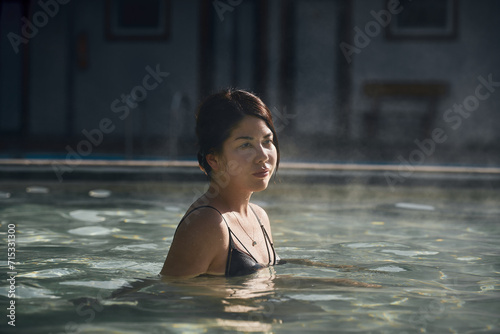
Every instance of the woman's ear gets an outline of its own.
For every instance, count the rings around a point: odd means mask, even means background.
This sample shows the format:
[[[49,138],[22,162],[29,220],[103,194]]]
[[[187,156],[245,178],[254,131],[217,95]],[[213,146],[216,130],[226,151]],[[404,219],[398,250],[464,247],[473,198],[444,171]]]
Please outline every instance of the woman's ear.
[[[206,155],[206,160],[207,162],[210,166],[212,170],[216,172],[220,170],[220,160],[216,154],[211,153]]]

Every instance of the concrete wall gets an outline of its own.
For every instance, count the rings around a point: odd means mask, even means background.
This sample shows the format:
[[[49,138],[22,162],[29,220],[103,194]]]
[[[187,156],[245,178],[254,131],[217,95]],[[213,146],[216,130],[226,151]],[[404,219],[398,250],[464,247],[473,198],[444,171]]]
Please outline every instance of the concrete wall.
[[[335,129],[335,113],[338,106],[336,102],[336,92],[338,84],[336,80],[336,67],[339,39],[338,25],[335,19],[338,15],[338,5],[335,1],[319,0],[312,1],[296,1],[294,17],[296,23],[294,27],[295,31],[294,48],[295,54],[294,93],[294,100],[290,101],[296,116],[294,120],[296,130],[303,135],[316,134],[331,134]]]
[[[500,81],[500,45],[497,34],[500,29],[500,22],[497,17],[500,12],[500,1],[477,1],[459,0],[458,5],[458,34],[455,40],[425,40],[413,41],[409,40],[393,41],[386,39],[384,31],[372,38],[369,44],[358,54],[353,55],[352,68],[352,112],[351,119],[353,123],[352,136],[357,139],[362,135],[361,118],[362,113],[370,108],[370,101],[362,94],[362,84],[367,80],[404,80],[427,81],[437,80],[448,82],[450,86],[450,95],[439,103],[435,126],[445,129],[449,138],[444,145],[455,147],[464,147],[472,145],[498,144],[500,140],[499,130],[500,124],[500,87],[485,100],[480,102],[479,107],[455,130],[450,127],[458,122],[445,122],[444,112],[455,104],[462,104],[467,97],[475,94],[479,76],[486,78],[491,74],[494,81]],[[364,30],[366,23],[375,20],[369,11],[386,9],[386,1],[356,0],[354,4],[354,26]]]
[[[345,65],[351,72],[351,83],[339,82],[338,75],[341,59],[338,17],[342,15],[341,2],[326,0],[295,0],[293,8],[293,55],[286,54],[281,48],[283,34],[281,1],[268,1],[267,66],[267,104],[282,113],[292,112],[289,127],[296,138],[331,136],[335,132],[339,109],[339,87],[350,83],[351,89],[348,139],[355,143],[364,136],[363,115],[370,107],[370,101],[362,92],[363,83],[369,80],[445,81],[450,85],[450,94],[439,102],[434,126],[445,129],[449,139],[441,146],[460,149],[469,147],[498,146],[500,141],[500,87],[492,93],[455,129],[457,113],[448,114],[448,122],[444,117],[447,110],[475,93],[479,77],[500,81],[500,45],[498,41],[500,2],[493,0],[478,1],[458,0],[458,35],[454,40],[388,40],[383,29]],[[114,129],[103,140],[124,142],[132,155],[134,146],[125,133],[139,138],[162,136],[173,130],[193,136],[193,112],[199,98],[200,61],[204,56],[200,49],[200,2],[196,0],[171,0],[170,38],[162,41],[109,41],[105,35],[105,2],[100,0],[74,0],[60,7],[58,13],[29,41],[30,63],[29,102],[29,133],[34,136],[83,138],[82,131],[97,128],[104,117],[113,120]],[[256,86],[255,73],[261,69],[255,67],[257,1],[243,1],[220,18],[211,5],[208,15],[213,15],[213,90],[229,86],[252,89]],[[0,132],[5,133],[20,126],[20,57],[9,53],[8,43],[3,36],[1,53]],[[147,97],[122,120],[113,110],[112,103],[142,84],[148,67],[170,73],[155,89],[147,91]],[[365,28],[366,23],[375,20],[370,12],[386,8],[386,0],[353,0],[352,27]],[[413,139],[425,139],[408,129],[389,115],[384,121],[384,137],[388,146],[406,136],[411,149]],[[293,84],[288,101],[279,100],[281,62],[288,56],[293,57]],[[88,65],[85,69],[78,66],[77,42],[81,35],[88,39]],[[177,117],[170,114],[173,96],[177,93],[186,96],[189,103]],[[425,108],[418,102],[407,101],[404,105],[384,105],[384,108],[418,110]],[[2,32],[15,28],[15,22],[2,20]],[[53,150],[65,153],[66,141]],[[33,1],[33,12],[40,11],[39,5]],[[123,102],[114,106],[125,106]]]
[[[163,135],[170,125],[169,112],[173,95],[177,92],[186,95],[192,105],[197,103],[198,57],[198,14],[197,1],[171,1],[170,36],[168,40],[154,41],[108,41],[105,35],[104,1],[96,0],[88,1],[73,1],[60,11],[30,44],[31,49],[30,126],[32,133],[37,135],[48,134],[52,135],[65,134],[67,130],[65,121],[68,107],[73,108],[74,112],[71,132],[78,133],[85,129],[89,130],[98,127],[101,119],[106,118],[112,119],[117,128],[108,137],[122,137],[128,125],[135,136]],[[161,72],[168,72],[169,76],[154,89],[148,90],[146,98],[133,108],[124,120],[120,119],[122,112],[114,113],[111,106],[115,99],[121,100],[121,94],[129,95],[135,86],[142,86],[144,77],[148,75],[147,66],[154,70],[158,67]],[[82,33],[88,37],[88,67],[79,69],[76,51],[78,38]],[[177,126],[183,128],[186,119],[193,120],[193,115],[181,115],[182,119]],[[126,105],[122,103],[114,105],[118,108]]]
[[[21,121],[21,110],[22,98],[21,94],[22,84],[22,53],[15,51],[7,37],[8,33],[21,34],[18,18],[21,16],[21,6],[16,3],[5,3],[0,20],[2,23],[2,38],[0,38],[0,132],[14,132],[19,129]]]

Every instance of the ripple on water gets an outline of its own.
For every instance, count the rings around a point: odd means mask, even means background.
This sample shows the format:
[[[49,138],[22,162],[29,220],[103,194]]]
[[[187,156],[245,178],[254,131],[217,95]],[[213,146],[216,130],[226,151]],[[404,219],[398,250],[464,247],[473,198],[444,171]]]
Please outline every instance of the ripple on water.
[[[160,271],[163,265],[163,258],[161,262],[142,262],[138,263],[133,261],[116,261],[118,260],[100,261],[98,262],[94,261],[88,264],[91,268],[98,269],[110,270],[119,269],[121,273],[125,270],[130,271],[140,271],[142,275],[157,275]]]
[[[388,246],[393,247],[400,247],[409,248],[409,246],[404,245],[400,244],[396,244],[387,242],[370,242],[372,243],[365,242],[361,242],[359,243],[355,243],[347,244],[346,247],[353,248],[367,248],[386,247]]]
[[[75,286],[79,286],[95,288],[104,289],[111,289],[113,290],[121,287],[125,285],[129,285],[127,280],[122,279],[113,279],[109,281],[69,281],[61,282],[58,284],[64,285]]]
[[[101,261],[92,263],[91,266],[92,268],[103,269],[121,269],[133,267],[138,265],[138,263],[133,261],[122,261],[111,260],[107,261]]]
[[[141,251],[154,250],[158,248],[158,245],[151,243],[147,244],[139,244],[135,245],[119,246],[118,246],[112,249],[114,250],[121,251],[135,251],[133,252]]]
[[[5,199],[9,199],[11,196],[12,195],[8,192],[6,192],[0,191],[0,200]]]
[[[474,261],[481,260],[481,258],[472,256],[466,256],[462,257],[457,257],[456,260],[463,261]]]
[[[131,212],[124,210],[118,210],[114,211],[108,210],[75,210],[68,213],[74,219],[87,222],[91,222],[95,223],[98,222],[102,222],[106,220],[106,216],[111,217],[128,217],[133,216]]]
[[[32,299],[36,298],[47,299],[55,299],[60,298],[53,295],[51,291],[47,289],[39,288],[32,287],[21,284],[16,286],[16,299]],[[0,287],[0,295],[3,296],[8,297],[8,287]]]
[[[58,233],[47,229],[32,229],[26,228],[22,234],[16,242],[19,242],[20,244],[41,243],[51,243],[55,245],[64,245],[69,244],[73,241],[65,234]]]
[[[69,230],[68,229],[68,233],[77,235],[90,236],[97,236],[108,235],[113,232],[114,232],[119,229],[111,229],[103,227],[97,226],[88,226],[86,227],[82,227]]]
[[[389,253],[390,253],[403,256],[411,257],[415,256],[428,255],[435,255],[439,254],[439,252],[431,251],[409,251],[399,250],[395,250],[385,249],[387,250],[383,250],[380,252]]]
[[[74,210],[69,213],[69,215],[73,218],[81,221],[92,222],[103,222],[106,218],[99,216],[100,211],[92,210]]]
[[[46,194],[50,192],[49,188],[41,186],[29,186],[31,187],[27,187],[26,190],[27,193],[40,194]]]
[[[293,294],[288,296],[290,297],[290,298],[298,300],[309,301],[329,301],[336,300],[340,301],[349,300],[355,300],[355,298],[349,297],[344,296],[339,294]]]
[[[435,209],[435,207],[430,205],[426,205],[413,203],[405,203],[401,202],[395,204],[395,207],[399,208],[415,210],[432,211],[436,210]]]
[[[99,198],[106,198],[110,196],[111,195],[111,191],[110,190],[102,189],[95,189],[89,191],[89,195],[90,197]]]
[[[80,271],[73,269],[59,268],[61,269],[49,269],[37,271],[35,271],[28,273],[19,274],[18,277],[24,277],[40,279],[53,278],[57,278],[66,276],[74,274]]]
[[[405,269],[401,268],[397,266],[391,265],[387,266],[383,266],[375,268],[370,269],[368,269],[373,271],[388,272],[397,272],[408,271]]]
[[[167,211],[172,212],[180,212],[183,210],[180,207],[176,206],[166,206],[163,208]]]

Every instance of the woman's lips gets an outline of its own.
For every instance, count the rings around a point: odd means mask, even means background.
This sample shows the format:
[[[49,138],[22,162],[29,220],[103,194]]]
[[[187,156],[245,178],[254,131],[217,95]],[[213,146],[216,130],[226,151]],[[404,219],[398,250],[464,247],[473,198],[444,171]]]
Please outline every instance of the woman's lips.
[[[268,176],[270,171],[269,170],[266,170],[259,172],[251,174],[254,175],[256,177],[260,178],[264,178]]]

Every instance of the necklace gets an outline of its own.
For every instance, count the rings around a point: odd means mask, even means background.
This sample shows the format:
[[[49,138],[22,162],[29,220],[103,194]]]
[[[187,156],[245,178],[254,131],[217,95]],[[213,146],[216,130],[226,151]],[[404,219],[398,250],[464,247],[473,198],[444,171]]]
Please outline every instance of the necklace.
[[[232,212],[233,215],[236,219],[238,223],[241,228],[245,233],[252,241],[252,246],[258,245],[256,244],[258,243],[254,240],[255,239],[251,237],[243,227],[234,212]],[[254,237],[254,231],[252,228],[252,234]]]

